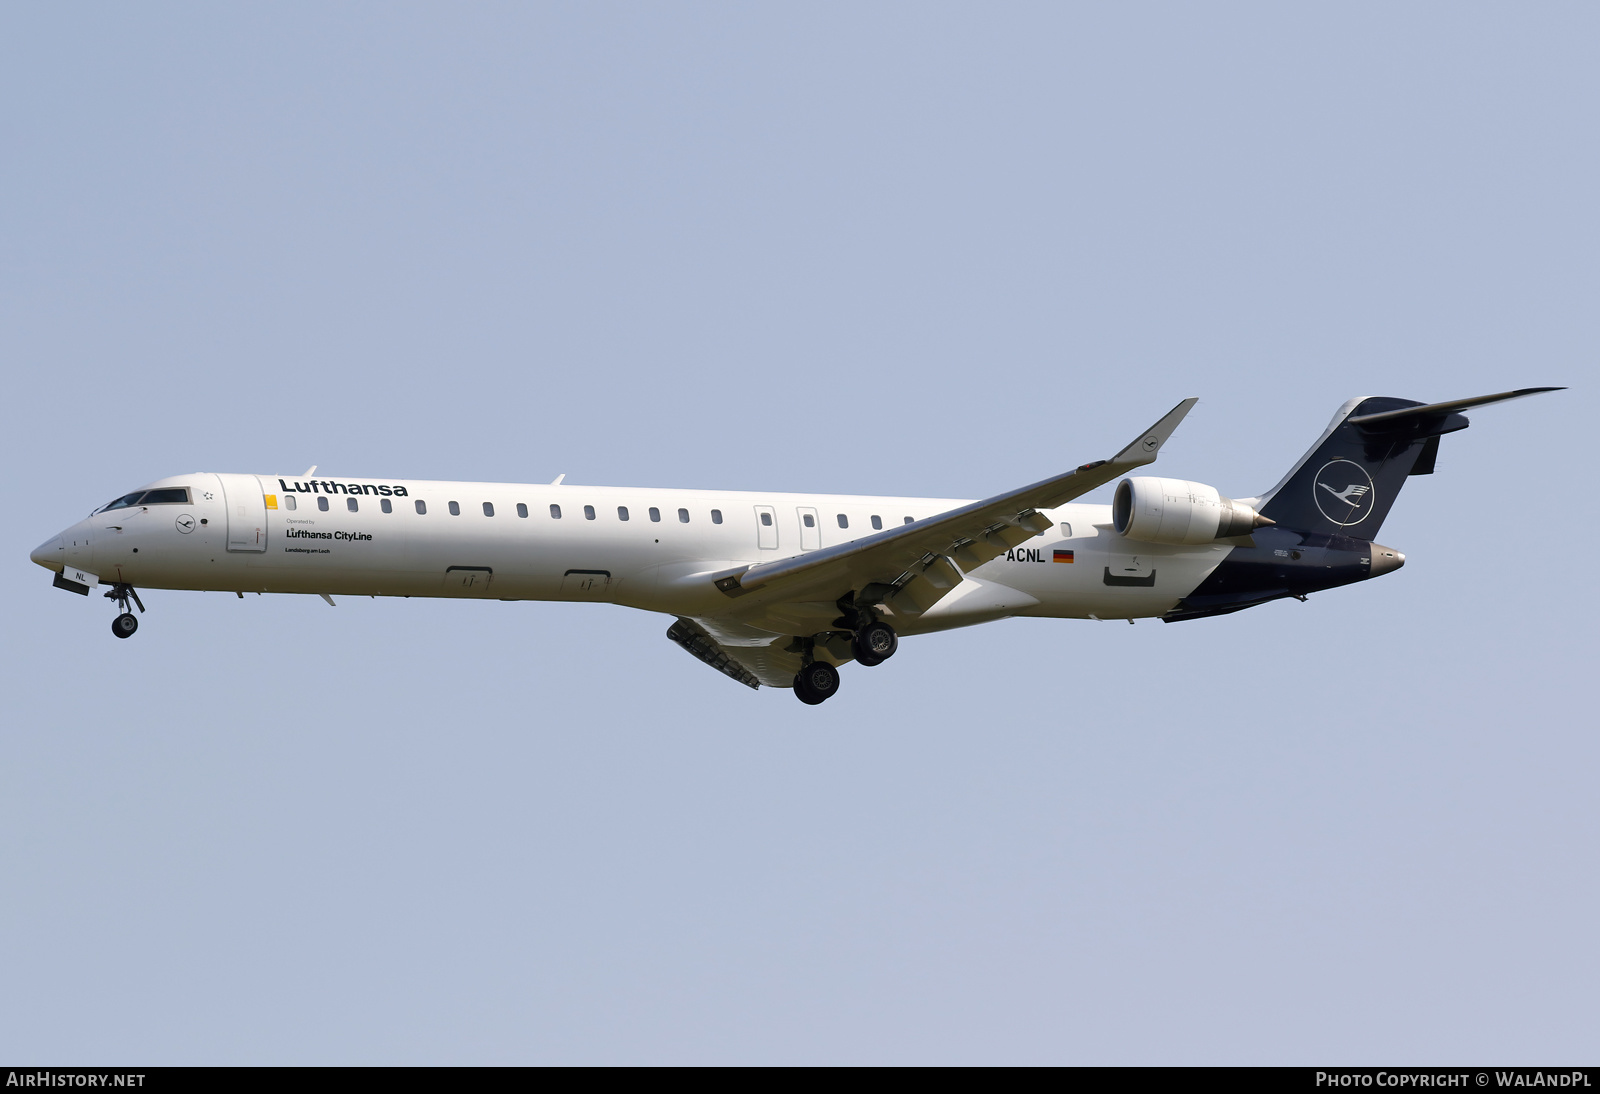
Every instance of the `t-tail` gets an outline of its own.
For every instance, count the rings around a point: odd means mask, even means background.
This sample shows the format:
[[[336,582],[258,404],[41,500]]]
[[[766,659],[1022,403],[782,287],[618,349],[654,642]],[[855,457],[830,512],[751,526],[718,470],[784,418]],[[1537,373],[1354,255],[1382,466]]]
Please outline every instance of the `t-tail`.
[[[1321,439],[1255,508],[1282,528],[1373,540],[1408,476],[1433,474],[1441,436],[1469,427],[1462,410],[1561,388],[1539,387],[1429,405],[1392,397],[1361,397],[1342,405]]]
[[[1403,566],[1405,555],[1374,540],[1407,477],[1433,473],[1441,437],[1470,425],[1462,410],[1560,388],[1540,387],[1434,404],[1389,397],[1361,397],[1344,403],[1318,442],[1275,488],[1259,498],[1229,504],[1259,513],[1258,527],[1232,550],[1210,575],[1163,618],[1170,622],[1226,614],[1284,597],[1304,598],[1311,593],[1379,576]]]

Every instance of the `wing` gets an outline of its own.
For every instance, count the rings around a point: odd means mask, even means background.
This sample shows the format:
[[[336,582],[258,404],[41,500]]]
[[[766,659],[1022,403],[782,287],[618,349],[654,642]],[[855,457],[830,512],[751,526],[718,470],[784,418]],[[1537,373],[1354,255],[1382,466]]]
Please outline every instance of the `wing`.
[[[972,570],[1048,529],[1052,522],[1038,510],[1058,507],[1136,468],[1154,462],[1162,446],[1198,399],[1186,399],[1112,458],[1088,463],[1064,474],[875,535],[785,559],[708,576],[742,616],[759,606],[802,601],[832,601],[853,591],[862,603],[884,603],[897,613],[920,614],[962,581],[962,572]]]
[[[668,637],[692,655],[733,679],[754,689],[763,684],[770,687],[788,687],[803,664],[799,651],[782,648],[793,642],[792,637],[724,621],[691,619],[679,617],[666,633]]]

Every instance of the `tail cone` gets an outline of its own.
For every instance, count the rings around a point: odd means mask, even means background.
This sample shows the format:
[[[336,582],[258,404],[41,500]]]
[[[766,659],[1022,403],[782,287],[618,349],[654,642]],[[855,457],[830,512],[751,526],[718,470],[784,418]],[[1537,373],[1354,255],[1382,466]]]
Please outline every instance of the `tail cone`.
[[[1369,577],[1375,577],[1398,569],[1404,565],[1405,557],[1403,553],[1376,543],[1371,543],[1371,557]]]

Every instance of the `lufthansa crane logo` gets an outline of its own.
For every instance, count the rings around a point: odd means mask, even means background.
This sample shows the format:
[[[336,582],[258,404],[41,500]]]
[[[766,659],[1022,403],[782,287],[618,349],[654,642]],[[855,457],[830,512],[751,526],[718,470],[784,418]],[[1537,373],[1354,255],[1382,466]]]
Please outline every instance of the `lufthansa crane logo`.
[[[1376,501],[1372,479],[1363,467],[1351,461],[1342,459],[1329,462],[1318,471],[1314,480],[1313,493],[1320,512],[1335,525],[1346,527],[1358,524],[1370,514]]]

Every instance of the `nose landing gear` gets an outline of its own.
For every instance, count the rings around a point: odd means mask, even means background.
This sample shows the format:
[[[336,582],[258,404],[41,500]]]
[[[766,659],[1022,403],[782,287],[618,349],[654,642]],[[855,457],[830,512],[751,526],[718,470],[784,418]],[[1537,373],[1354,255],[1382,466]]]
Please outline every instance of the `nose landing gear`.
[[[112,622],[112,633],[121,640],[133,635],[139,627],[138,618],[129,611],[128,605],[130,598],[141,614],[146,610],[136,591],[131,585],[124,583],[113,583],[110,590],[104,594],[106,598],[115,600],[121,612]]]

